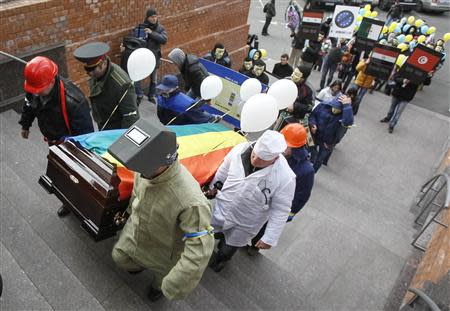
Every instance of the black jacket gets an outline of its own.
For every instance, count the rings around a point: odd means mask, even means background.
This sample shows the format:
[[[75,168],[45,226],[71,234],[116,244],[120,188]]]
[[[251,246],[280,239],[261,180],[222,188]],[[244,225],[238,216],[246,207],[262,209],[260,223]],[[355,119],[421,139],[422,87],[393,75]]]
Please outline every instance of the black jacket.
[[[418,88],[418,85],[411,82],[407,82],[406,86],[403,86],[403,78],[395,78],[396,83],[392,91],[392,96],[393,96],[402,100],[410,102],[415,96]]]
[[[202,82],[208,75],[206,68],[201,64],[197,56],[191,54],[187,54],[184,62],[180,70],[181,74],[183,78],[186,91],[192,90],[194,95],[199,98],[201,97],[200,88]]]
[[[331,50],[326,57],[327,57],[327,61],[330,62],[337,64],[342,61],[341,60],[343,55],[343,52],[341,48],[337,47],[336,47],[332,49]]]
[[[301,84],[296,84],[298,89],[298,95],[293,105],[293,116],[298,119],[302,119],[304,118],[306,114],[311,112],[313,107],[313,91],[305,82]]]
[[[266,85],[270,84],[269,83],[269,78],[267,74],[263,72],[260,76],[256,76],[253,72],[251,72],[249,77],[251,78],[255,78],[262,83]]]
[[[291,76],[293,69],[289,64],[283,65],[280,63],[276,63],[278,64],[275,64],[272,74],[279,78],[280,79]]]
[[[301,55],[301,59],[306,62],[313,63],[314,63],[318,60],[321,47],[322,43],[318,41],[313,41],[309,40],[309,45]]]
[[[227,53],[226,49],[222,58],[218,60],[216,60],[215,55],[215,50],[212,50],[212,51],[206,54],[203,58],[210,61],[221,65],[226,67],[231,68],[231,60],[228,55],[228,51]]]
[[[392,5],[387,14],[387,16],[389,16],[394,19],[398,19],[402,16],[403,12],[403,9],[401,5],[399,4],[396,4]]]
[[[263,9],[263,12],[266,13],[266,17],[270,17],[271,18],[276,16],[276,13],[275,4],[271,2],[270,2],[266,4]]]
[[[60,97],[59,82],[59,78],[56,78],[55,86],[50,94],[50,99],[44,104],[41,97],[27,93],[25,102],[22,111],[21,118],[19,122],[24,130],[29,130],[35,118],[37,118],[39,127],[44,137],[51,141],[59,140],[66,136],[74,136],[89,133],[94,131],[93,124],[90,113],[90,108],[86,98],[78,87],[70,81],[63,79],[63,81],[66,103],[66,109],[71,132],[67,127],[64,118]]]
[[[160,59],[162,55],[161,52],[161,45],[166,44],[168,39],[167,34],[164,27],[158,23],[156,24],[150,24],[146,19],[143,24],[145,28],[149,28],[153,31],[147,35],[146,41],[147,41],[146,47],[151,50],[154,54],[156,59],[156,68],[158,68],[160,64]]]

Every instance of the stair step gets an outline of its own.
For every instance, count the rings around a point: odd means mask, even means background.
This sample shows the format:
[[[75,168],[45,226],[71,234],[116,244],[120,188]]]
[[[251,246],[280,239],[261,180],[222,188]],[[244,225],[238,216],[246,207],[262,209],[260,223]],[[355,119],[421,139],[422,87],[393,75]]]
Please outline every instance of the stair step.
[[[26,221],[17,211],[21,206],[14,206],[0,193],[2,217],[0,217],[0,225],[2,229],[1,241],[16,260],[50,306],[54,309],[79,309],[80,306],[84,306],[88,309],[102,309],[101,305],[65,265],[45,242],[37,235]]]

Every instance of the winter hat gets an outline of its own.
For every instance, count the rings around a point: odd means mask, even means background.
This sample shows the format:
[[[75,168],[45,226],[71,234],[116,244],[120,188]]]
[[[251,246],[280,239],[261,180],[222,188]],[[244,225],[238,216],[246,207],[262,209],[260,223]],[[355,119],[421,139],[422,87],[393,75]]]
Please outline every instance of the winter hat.
[[[178,48],[174,48],[168,55],[168,57],[171,61],[172,60],[180,69],[183,64],[185,60],[186,55],[185,54],[182,50]]]
[[[153,8],[149,8],[146,13],[146,16],[147,18],[153,16],[157,15],[157,13],[155,9]]]
[[[258,157],[259,158],[266,161],[269,161],[274,159],[285,151],[287,147],[287,144],[283,135],[276,131],[271,130],[267,130],[257,141],[253,149],[253,150]]]

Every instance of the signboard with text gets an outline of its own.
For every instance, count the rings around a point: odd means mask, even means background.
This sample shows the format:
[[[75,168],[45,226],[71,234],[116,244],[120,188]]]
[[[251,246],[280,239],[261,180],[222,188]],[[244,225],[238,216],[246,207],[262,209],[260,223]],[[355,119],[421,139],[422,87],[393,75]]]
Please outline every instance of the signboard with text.
[[[397,58],[400,53],[400,50],[394,47],[384,45],[376,43],[371,55],[370,61],[364,73],[370,75],[382,80],[388,80],[389,77],[394,68]]]
[[[355,47],[362,51],[366,51],[367,53],[371,52],[379,38],[382,31],[384,25],[384,21],[368,18],[364,17],[360,25],[356,35]]]
[[[313,40],[317,40],[318,35],[320,31],[321,26],[324,14],[324,11],[308,10],[303,11],[303,17],[302,22],[300,26],[299,33],[300,31],[300,36],[306,39]]]
[[[342,38],[348,39],[352,38],[353,34],[357,21],[356,19],[359,13],[359,6],[348,6],[336,5],[331,26],[329,34],[329,37]]]
[[[242,74],[231,69],[210,61],[201,58],[200,61],[205,67],[210,74],[220,77],[223,83],[223,88],[221,93],[215,98],[211,100],[211,105],[203,105],[202,108],[207,112],[221,116],[224,115],[223,120],[226,122],[231,124],[236,127],[240,128],[240,113],[242,109],[243,103],[240,98],[240,88],[243,82],[250,78]],[[263,91],[267,89],[266,85],[262,83],[262,89]]]
[[[443,54],[436,51],[421,44],[420,44],[415,47],[412,53],[407,59],[398,72],[398,76],[409,80],[414,83],[419,84],[423,83],[428,76],[428,74],[434,70],[443,56]]]

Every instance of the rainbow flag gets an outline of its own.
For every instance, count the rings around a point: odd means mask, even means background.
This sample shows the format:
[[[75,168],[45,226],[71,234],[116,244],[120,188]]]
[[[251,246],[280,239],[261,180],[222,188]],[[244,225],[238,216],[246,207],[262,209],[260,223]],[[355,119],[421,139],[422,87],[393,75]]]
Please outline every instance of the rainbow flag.
[[[178,150],[180,162],[188,169],[201,186],[211,180],[226,154],[236,145],[246,141],[244,137],[229,129],[222,124],[210,123],[201,124],[172,126],[168,126],[169,129],[176,133],[179,146]],[[67,138],[73,141],[78,142],[82,147],[91,151],[109,161],[117,166],[117,173],[121,181],[119,188],[120,200],[129,199],[133,187],[134,173],[126,168],[107,152],[108,147],[126,131],[124,128],[117,130],[101,131]]]

